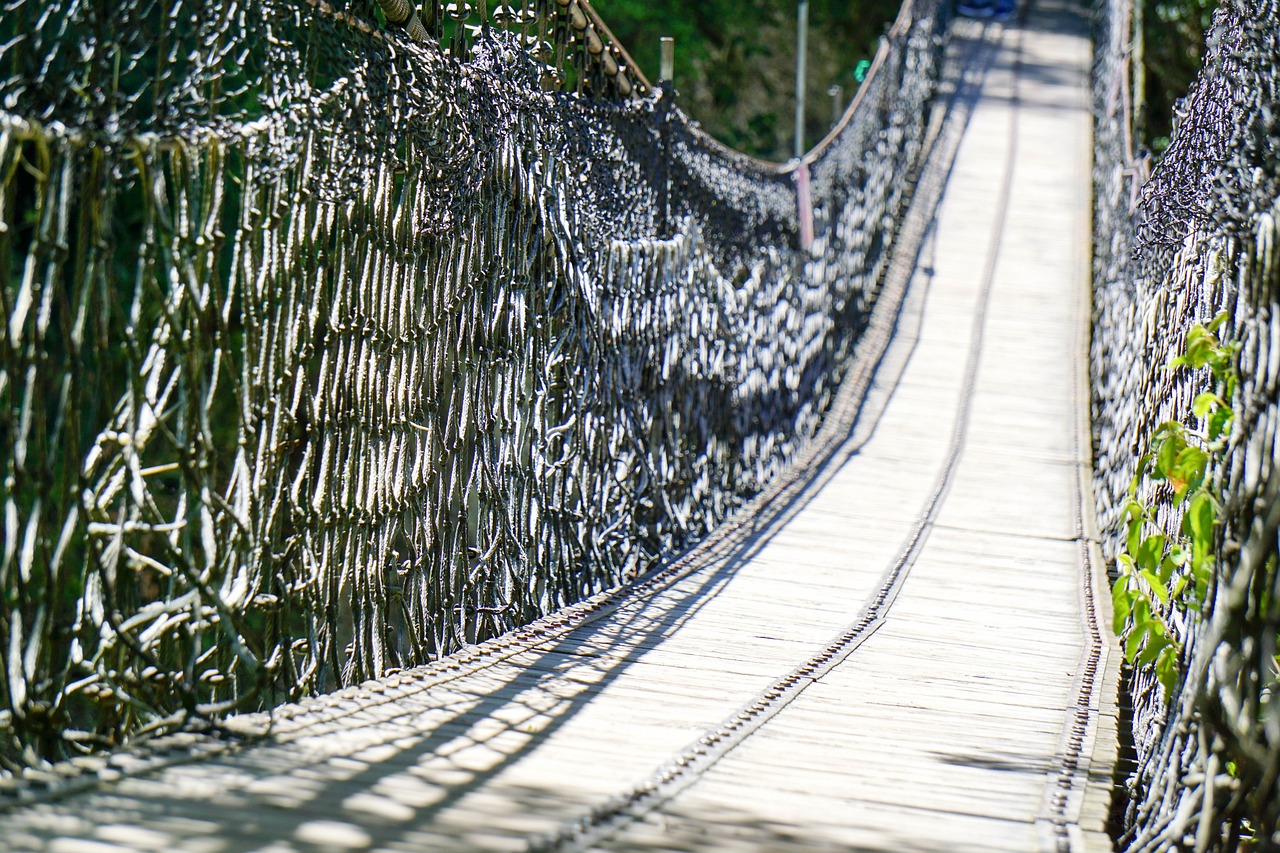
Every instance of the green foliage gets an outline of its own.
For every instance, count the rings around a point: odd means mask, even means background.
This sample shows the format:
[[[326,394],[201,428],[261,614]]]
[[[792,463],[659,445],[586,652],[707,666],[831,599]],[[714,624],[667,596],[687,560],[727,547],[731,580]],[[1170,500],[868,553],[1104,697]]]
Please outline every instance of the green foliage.
[[[1140,134],[1145,144],[1160,154],[1168,145],[1174,118],[1176,100],[1186,93],[1200,68],[1205,44],[1205,36],[1218,0],[1138,0],[1143,3],[1142,15],[1144,47],[1142,55],[1144,72],[1147,81],[1142,115],[1139,119]]]
[[[792,154],[797,0],[702,0],[692,3],[675,0],[596,0],[594,6],[643,70],[656,83],[661,36],[675,38],[675,81],[680,106],[723,143],[757,156],[783,161]],[[855,74],[859,61],[873,57],[880,36],[899,11],[900,0],[866,0],[857,4],[836,0],[810,0],[806,140],[811,148],[831,127],[832,101],[826,90],[834,84],[842,85],[846,101],[852,98],[859,82]]]
[[[1187,334],[1184,354],[1171,359],[1165,369],[1208,369],[1215,380],[1215,391],[1200,393],[1193,402],[1191,414],[1201,423],[1196,431],[1177,420],[1166,421],[1155,429],[1149,452],[1140,459],[1125,510],[1127,533],[1125,547],[1116,560],[1119,574],[1112,588],[1113,628],[1122,642],[1126,660],[1136,666],[1152,666],[1168,698],[1179,682],[1181,646],[1174,634],[1170,620],[1174,613],[1197,613],[1205,608],[1214,565],[1216,532],[1223,508],[1209,475],[1224,452],[1233,411],[1229,404],[1237,383],[1232,364],[1239,343],[1222,343],[1216,333],[1228,317],[1223,311],[1207,327],[1197,323]],[[1138,500],[1138,490],[1144,479],[1165,485],[1171,494],[1173,509],[1182,511],[1179,535],[1148,531],[1155,527],[1157,509]]]

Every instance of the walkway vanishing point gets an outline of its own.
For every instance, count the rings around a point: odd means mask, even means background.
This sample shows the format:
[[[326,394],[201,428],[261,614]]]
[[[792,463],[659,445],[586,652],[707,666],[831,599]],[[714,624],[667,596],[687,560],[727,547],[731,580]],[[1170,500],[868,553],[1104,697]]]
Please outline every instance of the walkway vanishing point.
[[[1080,12],[1042,0],[1023,23],[954,26],[947,110],[913,203],[919,255],[898,261],[827,428],[796,472],[692,553],[654,578],[572,607],[532,628],[468,650],[442,662],[277,711],[268,736],[234,749],[190,736],[172,736],[164,749],[119,761],[117,780],[0,814],[0,848],[68,853],[155,851],[519,850],[524,849],[978,851],[1111,849],[1103,830],[1115,746],[1114,667],[1105,606],[1106,578],[1092,538],[1086,372],[1090,126],[1086,92],[1090,50]],[[233,729],[266,730],[266,715],[231,720]]]

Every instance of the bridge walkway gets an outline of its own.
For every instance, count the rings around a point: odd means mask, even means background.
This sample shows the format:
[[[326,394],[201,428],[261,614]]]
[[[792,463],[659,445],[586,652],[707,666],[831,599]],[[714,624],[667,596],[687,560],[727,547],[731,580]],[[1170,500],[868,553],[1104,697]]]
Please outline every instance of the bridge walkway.
[[[917,191],[914,219],[920,250],[897,265],[824,433],[796,472],[672,567],[627,591],[604,594],[524,630],[443,661],[227,726],[266,735],[246,746],[178,735],[140,755],[119,757],[99,774],[113,780],[0,815],[0,847],[61,853],[391,850],[959,850],[1110,849],[1102,830],[1114,740],[1114,655],[1105,632],[1105,579],[1091,539],[1086,375],[1090,123],[1086,93],[1090,52],[1081,14],[1055,0],[1041,0],[1023,23],[956,26],[948,110]]]

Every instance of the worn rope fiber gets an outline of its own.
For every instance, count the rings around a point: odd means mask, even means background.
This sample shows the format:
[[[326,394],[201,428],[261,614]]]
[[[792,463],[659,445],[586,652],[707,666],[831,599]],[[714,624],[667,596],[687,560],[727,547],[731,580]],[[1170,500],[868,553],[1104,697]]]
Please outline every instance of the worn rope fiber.
[[[0,0],[0,469],[0,590],[0,763],[9,773],[228,712],[267,707],[431,660],[644,573],[697,539],[777,475],[816,431],[878,290],[903,197],[901,181],[918,156],[937,71],[940,21],[930,0],[906,5],[849,117],[804,163],[773,167],[723,149],[635,72],[605,72],[625,59],[589,5],[538,0],[512,5],[422,7],[426,41],[380,18],[373,1],[131,0],[110,10],[72,0]],[[800,220],[812,208],[812,241]]]

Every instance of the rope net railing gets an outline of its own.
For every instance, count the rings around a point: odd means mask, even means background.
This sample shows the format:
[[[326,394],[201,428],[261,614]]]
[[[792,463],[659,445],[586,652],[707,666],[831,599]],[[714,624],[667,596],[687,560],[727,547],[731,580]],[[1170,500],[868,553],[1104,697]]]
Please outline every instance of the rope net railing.
[[[600,26],[576,27],[580,1],[448,8],[452,23],[419,39],[368,0],[137,0],[114,6],[65,0],[3,0],[0,11],[0,424],[1,764],[10,772],[233,711],[262,708],[425,662],[642,574],[705,533],[781,471],[816,429],[875,296],[922,137],[938,67],[942,22],[931,0],[909,3],[882,45],[876,68],[835,134],[802,162],[773,167],[724,150],[671,104],[671,92],[601,80]],[[605,54],[625,65],[607,36]]]
[[[1092,354],[1098,501],[1107,555],[1114,559],[1125,547],[1125,509],[1138,458],[1149,450],[1157,424],[1176,419],[1194,431],[1193,400],[1215,387],[1207,370],[1165,369],[1171,357],[1182,354],[1190,327],[1228,312],[1220,336],[1241,343],[1234,365],[1238,379],[1232,428],[1224,454],[1208,476],[1223,505],[1214,572],[1202,612],[1167,610],[1162,615],[1181,647],[1179,685],[1167,697],[1151,665],[1137,665],[1129,674],[1136,755],[1120,848],[1132,851],[1277,849],[1280,845],[1280,696],[1277,692],[1277,632],[1280,628],[1280,574],[1277,570],[1280,485],[1275,438],[1280,419],[1280,146],[1280,9],[1273,0],[1226,0],[1216,15],[1203,70],[1181,106],[1182,120],[1151,178],[1131,134],[1132,114],[1129,49],[1133,23],[1129,0],[1107,0],[1100,4],[1095,83],[1096,139],[1095,325]],[[1136,497],[1159,508],[1155,523],[1171,540],[1183,534],[1169,484],[1142,481]]]

